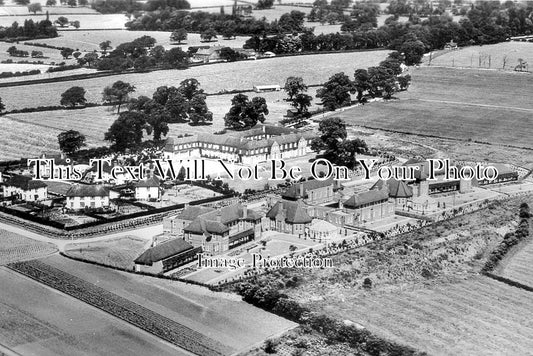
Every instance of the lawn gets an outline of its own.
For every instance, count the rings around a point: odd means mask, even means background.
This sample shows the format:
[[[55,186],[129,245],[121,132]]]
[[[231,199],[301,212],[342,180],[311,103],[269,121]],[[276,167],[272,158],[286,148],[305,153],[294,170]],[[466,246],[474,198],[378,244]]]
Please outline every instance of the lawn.
[[[507,73],[491,71],[465,70],[438,68],[411,69],[413,83],[409,90],[398,95],[399,100],[373,103],[347,110],[338,115],[350,124],[414,134],[430,135],[447,138],[533,148],[531,137],[533,133],[533,103],[527,95],[531,77],[527,74]]]
[[[255,61],[249,61],[230,63],[221,63],[190,68],[186,70],[167,70],[148,73],[125,74],[116,76],[73,81],[14,87],[2,89],[0,96],[7,110],[18,108],[52,105],[57,105],[63,92],[74,85],[83,86],[87,92],[86,98],[90,102],[101,101],[103,88],[118,80],[126,81],[136,86],[137,92],[133,95],[146,95],[151,96],[157,87],[164,85],[178,86],[181,81],[188,78],[195,78],[199,81],[206,92],[211,93],[223,90],[242,89],[252,89],[254,85],[269,84],[283,85],[288,76],[301,76],[307,84],[318,84],[327,80],[331,75],[343,71],[351,76],[355,69],[374,65],[385,58],[388,51],[362,52],[325,54],[275,58]]]
[[[133,236],[127,236],[108,240],[85,243],[76,243],[65,245],[65,255],[92,261],[102,264],[132,270],[134,266],[133,261],[142,254],[147,246],[148,240]]]

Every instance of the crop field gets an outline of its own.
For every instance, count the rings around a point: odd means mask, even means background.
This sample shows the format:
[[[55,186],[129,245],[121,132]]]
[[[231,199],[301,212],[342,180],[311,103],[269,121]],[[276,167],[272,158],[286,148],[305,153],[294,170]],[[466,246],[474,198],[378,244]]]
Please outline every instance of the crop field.
[[[380,62],[387,56],[388,51],[379,51],[325,54],[275,58],[253,61],[248,61],[229,63],[223,63],[194,67],[184,70],[166,70],[147,73],[124,74],[115,76],[73,81],[4,88],[0,93],[7,110],[50,105],[57,105],[63,92],[74,85],[84,87],[87,92],[86,97],[89,102],[100,102],[102,98],[101,94],[104,87],[110,85],[115,81],[121,80],[134,84],[137,89],[133,96],[145,95],[151,96],[157,87],[164,85],[171,85],[178,86],[181,81],[188,78],[195,78],[199,81],[206,92],[211,93],[223,90],[242,89],[252,89],[254,85],[271,84],[283,85],[288,76],[301,76],[307,84],[319,84],[327,80],[331,75],[343,71],[351,76],[356,68],[368,67]],[[26,98],[32,97],[31,104]]]
[[[85,243],[75,243],[65,246],[65,254],[74,257],[97,262],[103,264],[126,269],[133,269],[134,264],[133,261],[144,251],[148,240],[133,236],[127,236],[108,240]]]
[[[533,268],[532,264],[533,258],[533,244],[530,237],[530,241],[523,247],[506,261],[504,262],[504,266],[502,271],[497,274],[520,283],[533,287]]]
[[[6,268],[0,267],[0,278],[2,285],[0,292],[0,314],[2,318],[0,325],[0,337],[2,345],[21,355],[40,355],[44,356],[65,355],[100,355],[107,354],[128,356],[133,354],[138,355],[149,355],[154,354],[168,356],[172,355],[183,356],[189,354],[125,322],[80,301],[53,290]]]
[[[182,339],[187,338],[191,331],[196,335],[200,334],[209,341],[205,345],[218,345],[218,350],[229,350],[240,351],[262,342],[266,338],[280,333],[296,326],[296,324],[247,304],[234,295],[212,292],[202,287],[190,285],[178,282],[111,270],[107,268],[92,265],[70,260],[60,256],[39,260],[42,265],[49,266],[53,270],[68,271],[69,281],[76,281],[76,284],[88,283],[92,286],[98,285],[103,294],[113,293],[115,300],[119,300],[121,306],[133,304],[137,305],[132,311],[138,311],[141,304],[144,308],[142,318],[146,317],[150,313],[165,317],[165,324],[161,323],[158,316],[156,327],[180,323],[180,329],[176,329],[168,334]],[[183,328],[191,330],[185,334],[176,334]]]
[[[57,251],[57,249],[52,245],[47,243],[36,241],[6,230],[0,230],[0,265],[4,265],[9,263],[41,257],[49,255]]]
[[[0,122],[10,129],[0,132],[0,159],[5,160],[36,156],[45,151],[57,151],[59,147],[57,141],[57,136],[60,132],[72,129],[82,132],[87,138],[86,142],[88,147],[100,146],[104,143],[104,134],[117,116],[107,111],[109,107],[99,107],[75,111],[56,111],[44,113],[42,112],[6,115],[0,117]]]
[[[38,15],[42,15],[44,20],[47,10],[50,15],[75,14],[97,14],[97,12],[89,7],[80,7],[82,6],[74,7],[64,6],[60,5],[56,6],[46,6],[46,0],[36,0],[31,3],[41,3],[42,7],[42,12],[38,12],[37,16]],[[21,16],[34,15],[28,11],[27,6],[22,6],[16,5],[13,0],[7,0],[3,2],[7,5],[0,7],[0,16],[12,16],[23,15]]]
[[[328,301],[326,308],[321,302],[312,303],[319,309],[325,307],[327,311],[342,319],[348,319],[361,325],[380,336],[403,344],[412,346],[433,355],[527,355],[533,348],[533,340],[530,336],[533,331],[533,299],[531,293],[505,284],[486,277],[473,277],[464,281],[417,289],[408,289],[386,293],[375,293],[371,291],[356,296],[343,294],[342,299]]]
[[[529,74],[507,73],[492,71],[464,70],[439,68],[423,68],[411,71],[413,83],[409,90],[398,95],[399,101],[377,102],[347,110],[338,115],[351,124],[375,128],[415,134],[431,135],[442,137],[532,148],[533,122],[533,103],[529,97],[530,78]]]
[[[448,51],[432,60],[431,65],[437,66],[477,68],[507,70],[513,70],[518,63],[518,59],[520,58],[529,63],[533,63],[533,44],[525,42],[506,42],[497,44],[478,46],[472,46],[453,51]],[[533,70],[530,64],[530,71]]]

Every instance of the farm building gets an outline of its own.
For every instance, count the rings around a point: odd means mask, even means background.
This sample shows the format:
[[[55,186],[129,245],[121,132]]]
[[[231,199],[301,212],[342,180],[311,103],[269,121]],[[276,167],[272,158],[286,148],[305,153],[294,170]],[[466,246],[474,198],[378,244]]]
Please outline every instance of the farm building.
[[[35,180],[30,177],[21,175],[13,175],[2,183],[3,187],[3,193],[4,197],[14,197],[29,202],[33,202],[45,200],[48,198],[48,190],[47,186],[43,181]]]
[[[206,212],[198,216],[183,228],[184,240],[188,242],[195,247],[201,247],[206,254],[215,255],[226,252],[230,249],[247,242],[261,237],[262,231],[261,222],[262,216],[253,210],[247,208],[247,206],[239,204],[235,204],[217,210]],[[189,214],[187,211],[182,217]]]
[[[135,199],[139,200],[150,201],[156,200],[159,201],[161,197],[161,192],[159,179],[155,177],[151,177],[151,178],[139,181],[134,184],[135,192]]]
[[[73,184],[65,194],[66,198],[65,208],[69,210],[75,211],[87,209],[107,209],[111,207],[111,200],[115,193],[111,192],[111,190],[101,185]]]
[[[257,85],[253,87],[253,90],[258,93],[264,92],[275,91],[280,91],[281,89],[282,88],[278,85]]]
[[[194,247],[184,240],[177,238],[156,245],[146,250],[138,257],[134,260],[135,266],[135,270],[139,272],[160,273],[168,271],[193,261],[196,259],[197,254],[202,252],[201,247]]]
[[[266,216],[270,222],[270,230],[302,236],[307,235],[309,227],[312,222],[312,219],[309,215],[306,207],[301,200],[294,202],[293,201],[281,200],[272,206],[272,208],[267,212]]]
[[[192,61],[195,62],[201,62],[205,63],[222,61],[222,59],[220,55],[222,50],[223,46],[217,45],[219,46],[215,46],[207,48],[200,48],[193,54]]]
[[[175,160],[184,160],[203,157],[220,159],[245,164],[254,164],[271,159],[284,159],[305,156],[311,152],[310,145],[313,135],[312,133],[271,125],[258,124],[251,129],[222,135],[206,134],[201,134],[179,138],[169,138],[166,143],[164,154],[166,159]]]

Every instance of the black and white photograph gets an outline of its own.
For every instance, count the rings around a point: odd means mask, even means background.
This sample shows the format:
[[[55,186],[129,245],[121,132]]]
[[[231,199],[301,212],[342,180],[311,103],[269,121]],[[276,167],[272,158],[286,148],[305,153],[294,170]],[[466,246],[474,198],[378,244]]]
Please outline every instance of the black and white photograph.
[[[0,356],[533,356],[533,0],[0,0]]]

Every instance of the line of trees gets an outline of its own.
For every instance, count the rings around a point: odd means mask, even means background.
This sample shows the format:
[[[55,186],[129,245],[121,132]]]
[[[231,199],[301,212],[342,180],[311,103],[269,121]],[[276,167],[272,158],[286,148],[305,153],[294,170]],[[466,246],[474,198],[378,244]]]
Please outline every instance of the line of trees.
[[[19,39],[52,38],[58,36],[57,31],[55,27],[49,20],[44,20],[37,22],[35,22],[31,19],[25,20],[23,26],[20,26],[16,21],[9,27],[0,27],[0,39],[13,39],[17,38]]]

